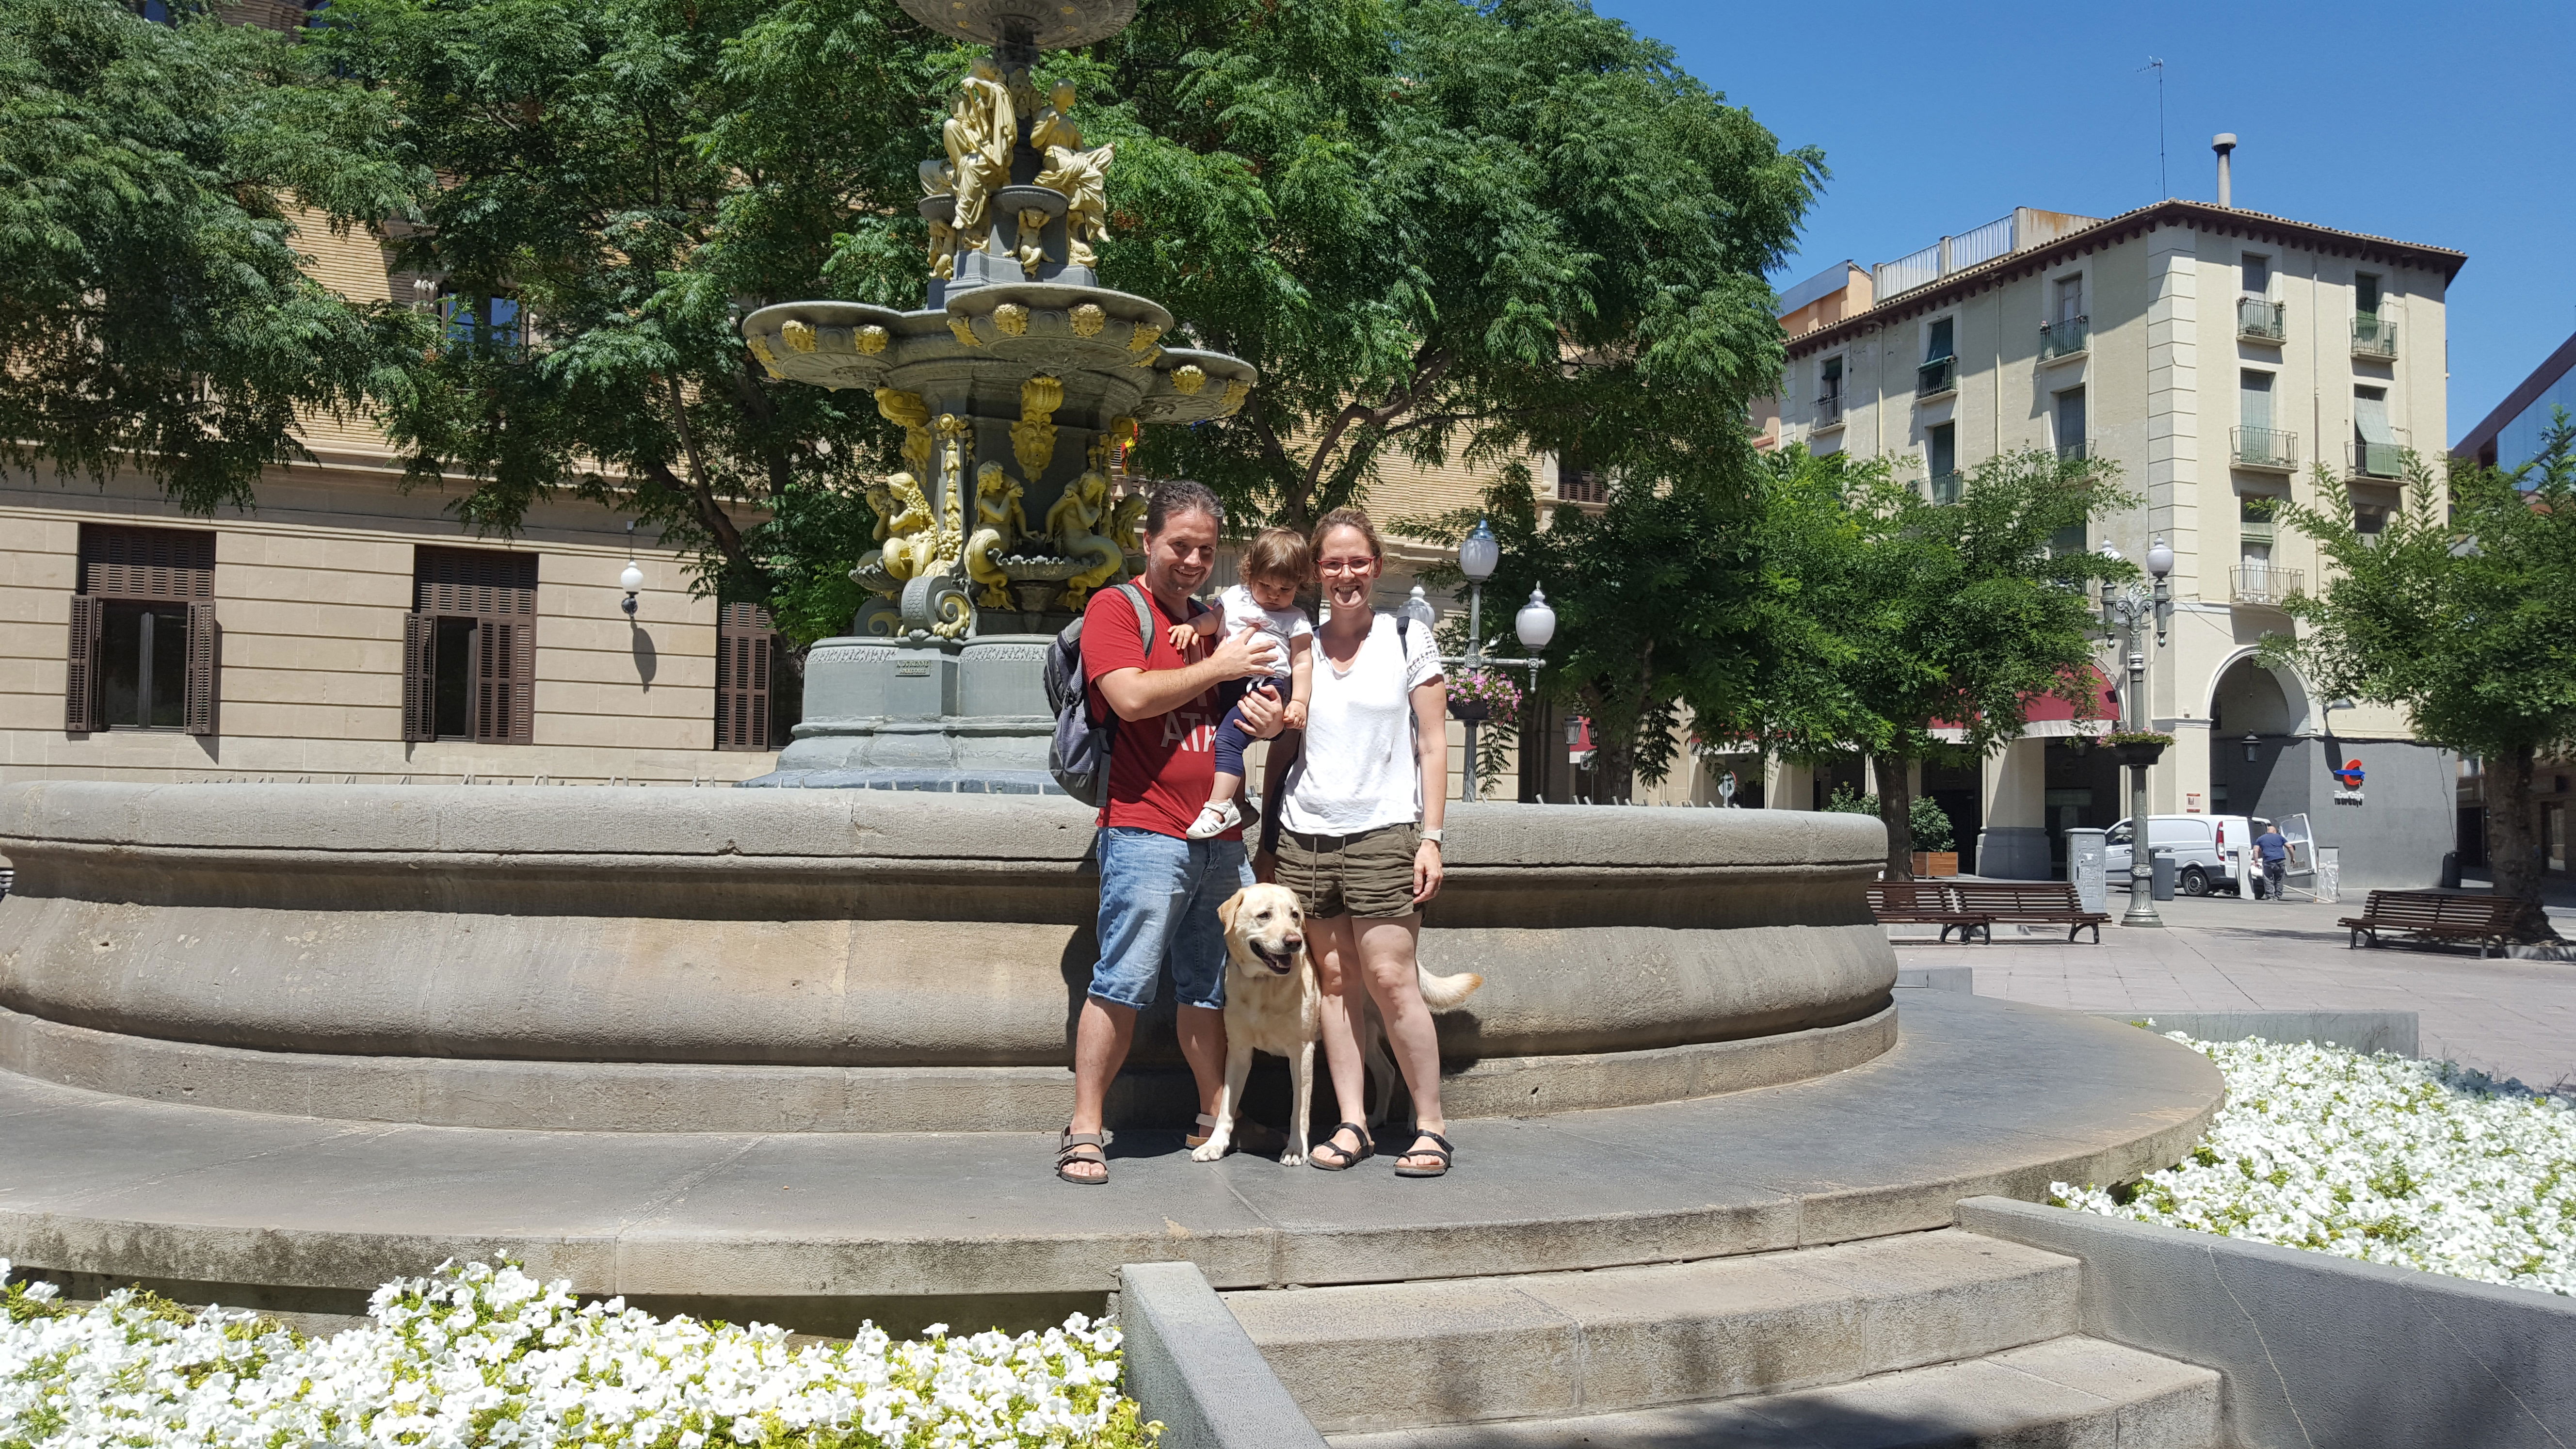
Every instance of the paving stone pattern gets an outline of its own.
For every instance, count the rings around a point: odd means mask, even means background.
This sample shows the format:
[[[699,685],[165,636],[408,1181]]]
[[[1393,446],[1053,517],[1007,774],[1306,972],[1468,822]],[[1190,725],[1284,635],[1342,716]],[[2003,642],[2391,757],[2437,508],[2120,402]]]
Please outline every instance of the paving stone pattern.
[[[2064,943],[2062,929],[1997,927],[1993,944],[1940,946],[1920,927],[1891,927],[1902,969],[1970,964],[1978,995],[2086,1011],[2405,1010],[2420,1014],[2420,1051],[2539,1086],[2576,1086],[2576,961],[2479,959],[2472,947],[2351,949],[2337,919],[2361,913],[2357,894],[2335,904],[2251,902],[2219,897],[2159,902],[2164,929],[2104,928],[2102,945]],[[2551,916],[2561,934],[2576,939],[2576,902],[2552,903]],[[2109,905],[2115,921],[2126,906],[2126,892],[2114,890]]]

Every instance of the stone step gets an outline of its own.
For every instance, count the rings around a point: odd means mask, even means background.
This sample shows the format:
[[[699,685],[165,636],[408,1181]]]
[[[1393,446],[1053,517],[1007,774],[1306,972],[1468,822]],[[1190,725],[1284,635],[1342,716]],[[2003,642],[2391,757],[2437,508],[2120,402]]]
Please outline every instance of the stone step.
[[[1333,1436],[1332,1449],[1761,1449],[2106,1449],[2222,1449],[2220,1377],[2216,1372],[2095,1339],[2071,1335],[1970,1360],[1905,1370],[1819,1388],[1638,1411]]]
[[[1296,1400],[1326,1434],[1617,1412],[1808,1387],[1982,1356],[2072,1333],[2078,1329],[2078,1260],[1946,1228],[1780,1253],[1570,1272],[1230,1293],[1224,1299]]]

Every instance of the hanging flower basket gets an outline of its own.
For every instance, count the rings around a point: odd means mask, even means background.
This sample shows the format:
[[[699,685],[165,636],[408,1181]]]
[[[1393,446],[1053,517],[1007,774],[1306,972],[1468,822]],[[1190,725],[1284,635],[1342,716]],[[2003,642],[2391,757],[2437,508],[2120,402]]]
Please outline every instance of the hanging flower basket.
[[[1522,704],[1522,688],[1510,674],[1496,669],[1464,668],[1455,672],[1448,682],[1448,706],[1450,717],[1465,722],[1482,722],[1499,715],[1507,718],[1517,713]]]
[[[2172,735],[2152,732],[2116,732],[2105,737],[2104,741],[2111,749],[2116,759],[2123,765],[2140,768],[2153,766],[2174,742]]]

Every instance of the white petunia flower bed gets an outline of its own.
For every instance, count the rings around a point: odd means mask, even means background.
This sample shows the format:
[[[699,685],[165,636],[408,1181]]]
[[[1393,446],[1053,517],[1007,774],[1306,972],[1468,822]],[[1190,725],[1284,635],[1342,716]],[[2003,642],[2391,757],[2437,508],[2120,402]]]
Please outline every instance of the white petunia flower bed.
[[[193,1314],[150,1296],[125,1291],[88,1306],[61,1303],[50,1284],[11,1285],[0,1303],[0,1449],[88,1449],[92,1446],[435,1446],[615,1446],[619,1449],[981,1449],[1150,1449],[1157,1426],[1139,1424],[1135,1402],[1118,1394],[1119,1332],[1078,1315],[1045,1334],[946,1336],[897,1343],[871,1327],[851,1341],[789,1345],[786,1329],[657,1318],[616,1301],[580,1305],[565,1282],[542,1283],[509,1266],[471,1264],[385,1285],[373,1297],[368,1325],[307,1339],[251,1315],[214,1310]]]
[[[2169,1034],[2212,1058],[2226,1076],[2229,1098],[2188,1160],[2146,1178],[2122,1198],[2091,1186],[2052,1185],[2052,1203],[2111,1216],[2298,1247],[2484,1281],[2576,1295],[2576,1113],[2566,1101],[2448,1063],[2256,1040],[2215,1043]]]

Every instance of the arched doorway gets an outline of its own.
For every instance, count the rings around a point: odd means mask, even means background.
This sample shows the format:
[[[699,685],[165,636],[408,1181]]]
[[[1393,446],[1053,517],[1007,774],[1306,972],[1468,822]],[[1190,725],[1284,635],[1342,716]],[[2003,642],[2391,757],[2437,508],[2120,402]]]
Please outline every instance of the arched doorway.
[[[2264,667],[2249,650],[2241,652],[2215,675],[2209,702],[2211,813],[2271,816],[2284,808],[2304,808],[2304,800],[2278,799],[2269,810],[2263,802],[2288,753],[2294,760],[2304,758],[2297,748],[2300,737],[2313,733],[2310,692],[2294,670]],[[2304,778],[2294,774],[2279,781],[2284,786],[2304,786]]]

